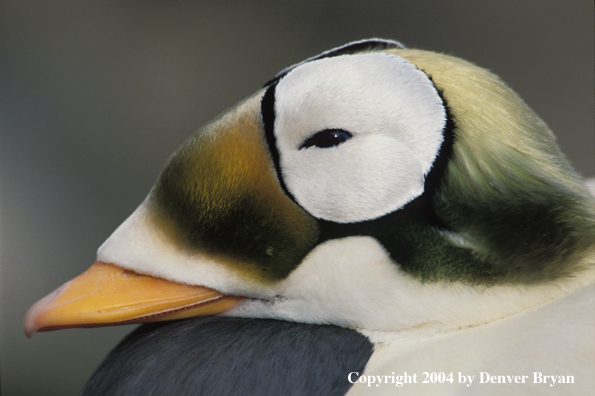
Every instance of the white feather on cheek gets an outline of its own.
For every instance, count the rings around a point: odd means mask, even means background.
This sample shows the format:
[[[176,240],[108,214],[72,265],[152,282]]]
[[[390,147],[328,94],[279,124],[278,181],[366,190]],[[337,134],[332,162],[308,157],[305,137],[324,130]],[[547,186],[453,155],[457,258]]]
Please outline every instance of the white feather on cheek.
[[[287,153],[287,159],[283,174],[287,183],[291,185],[298,202],[307,202],[307,210],[315,217],[335,220],[341,222],[359,221],[363,213],[369,219],[376,218],[400,208],[423,192],[423,171],[422,166],[409,149],[392,138],[380,135],[369,135],[354,138],[338,147],[326,149],[314,148]]]
[[[446,111],[439,95],[429,78],[409,62],[398,56],[383,54],[364,54],[324,59],[299,66],[282,79],[276,87],[275,124],[275,136],[280,158],[281,175],[291,193],[302,207],[315,217],[341,223],[355,222],[376,218],[400,208],[423,192],[424,177],[431,168],[443,139],[443,131],[446,121]],[[332,147],[302,149],[302,143],[316,134],[329,129],[340,129],[351,133],[351,138]]]

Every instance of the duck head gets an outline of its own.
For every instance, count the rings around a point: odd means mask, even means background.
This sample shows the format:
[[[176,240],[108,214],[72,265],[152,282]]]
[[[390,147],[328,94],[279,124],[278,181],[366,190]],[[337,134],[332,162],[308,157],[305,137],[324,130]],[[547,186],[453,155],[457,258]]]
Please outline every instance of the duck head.
[[[310,323],[328,323],[365,330],[395,331],[427,327],[446,329],[476,325],[500,318],[559,296],[593,281],[594,201],[558,148],[548,127],[496,76],[463,60],[431,52],[406,49],[397,42],[374,39],[348,44],[285,69],[258,92],[195,134],[171,157],[147,198],[99,249],[95,265],[34,305],[24,318],[26,335],[53,329],[124,324],[216,314],[271,318]]]

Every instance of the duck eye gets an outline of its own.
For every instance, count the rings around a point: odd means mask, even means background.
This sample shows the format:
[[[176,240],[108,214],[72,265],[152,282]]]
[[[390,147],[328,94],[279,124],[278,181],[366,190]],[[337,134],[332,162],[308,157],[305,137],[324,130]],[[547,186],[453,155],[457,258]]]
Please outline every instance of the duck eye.
[[[349,139],[352,138],[352,134],[350,132],[340,129],[326,129],[315,134],[307,139],[301,144],[299,148],[300,150],[314,146],[320,148],[327,148],[340,145]]]

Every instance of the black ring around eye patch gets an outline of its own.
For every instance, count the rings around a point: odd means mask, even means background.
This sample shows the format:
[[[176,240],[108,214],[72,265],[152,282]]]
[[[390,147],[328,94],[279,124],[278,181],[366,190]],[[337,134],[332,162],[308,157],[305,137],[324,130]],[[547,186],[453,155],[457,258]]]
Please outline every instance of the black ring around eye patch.
[[[315,134],[304,141],[299,147],[300,150],[314,146],[320,148],[327,148],[339,145],[352,138],[352,134],[350,132],[340,129],[326,129]]]
[[[321,59],[346,55],[350,55],[366,51],[381,51],[394,48],[405,49],[406,47],[397,41],[375,38],[352,42],[347,44],[327,51],[286,68],[280,72],[272,79],[267,82],[264,86],[265,87],[269,86],[277,82],[292,70],[299,66],[312,61]]]

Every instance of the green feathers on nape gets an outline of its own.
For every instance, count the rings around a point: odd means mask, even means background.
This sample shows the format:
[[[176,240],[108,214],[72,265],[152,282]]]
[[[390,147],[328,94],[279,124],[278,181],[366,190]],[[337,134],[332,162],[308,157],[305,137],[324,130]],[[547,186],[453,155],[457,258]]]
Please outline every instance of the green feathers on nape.
[[[440,188],[434,197],[436,215],[449,226],[444,235],[451,244],[472,251],[477,267],[491,267],[495,283],[533,283],[568,276],[585,267],[593,266],[595,239],[595,201],[557,146],[554,135],[545,124],[519,97],[494,75],[463,60],[433,53],[403,50],[395,52],[409,60],[430,75],[447,102],[455,125],[453,151]]]

